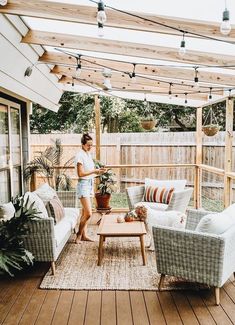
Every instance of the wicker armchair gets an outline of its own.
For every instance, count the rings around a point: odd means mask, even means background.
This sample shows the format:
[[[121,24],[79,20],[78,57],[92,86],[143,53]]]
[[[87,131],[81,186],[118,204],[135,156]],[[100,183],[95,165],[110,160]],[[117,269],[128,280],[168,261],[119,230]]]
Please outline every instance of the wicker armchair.
[[[193,210],[189,210],[187,222],[185,230],[158,226],[153,228],[153,234],[156,253],[157,268],[161,276],[159,284],[159,290],[161,290],[165,275],[171,275],[184,278],[193,281],[215,287],[215,292],[216,304],[219,305],[220,301],[220,292],[219,290],[231,275],[235,270],[235,225],[220,235],[216,235],[197,232],[195,230],[196,226],[202,217],[207,214],[213,212]]]
[[[190,200],[193,190],[192,188],[187,188],[181,191],[174,191],[170,202],[167,208],[166,209],[167,211],[172,210],[180,211],[181,212],[185,212]],[[141,202],[144,194],[145,185],[140,185],[142,186],[136,186],[130,187],[126,189],[128,204],[131,211],[139,201],[140,202]]]

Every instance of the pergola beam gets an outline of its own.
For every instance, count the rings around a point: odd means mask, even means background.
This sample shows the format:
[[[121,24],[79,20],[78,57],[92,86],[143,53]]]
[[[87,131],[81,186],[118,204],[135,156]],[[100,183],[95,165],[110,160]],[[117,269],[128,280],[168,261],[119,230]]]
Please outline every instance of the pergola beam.
[[[141,31],[175,35],[182,35],[182,32],[166,27],[166,25],[180,30],[217,38],[223,40],[228,40],[228,36],[221,36],[219,23],[214,23],[184,19],[179,19],[172,17],[166,17],[141,13],[137,13],[133,12],[134,17],[127,14],[106,8],[106,12],[108,17],[107,21],[105,25],[111,27]],[[96,17],[97,13],[97,6],[86,6],[48,1],[36,0],[31,1],[17,0],[9,0],[7,5],[0,8],[1,13],[25,16],[51,19],[61,21],[66,21],[78,23],[83,23],[93,25],[97,25]],[[230,32],[229,39],[231,41],[235,41],[235,28]],[[190,37],[201,38],[197,35],[190,35]],[[139,16],[145,18],[145,20],[138,17]],[[153,23],[157,22],[161,24]]]
[[[136,74],[142,74],[148,76],[181,80],[182,85],[189,82],[193,82],[195,73],[194,69],[157,66],[151,65],[137,64],[135,70]],[[93,57],[88,57],[84,55],[81,59],[82,63],[82,67],[86,68],[97,69],[102,69],[102,66],[106,66],[112,70],[116,70],[123,71],[131,73],[133,70],[133,64],[122,61],[117,61],[106,59],[101,59]],[[200,82],[212,84],[219,85],[235,86],[235,77],[232,75],[227,75],[223,73],[206,72],[199,70],[198,75]],[[76,67],[77,63],[76,58],[62,53],[45,52],[38,61],[53,64],[57,64],[61,66],[70,65]]]
[[[214,65],[218,66],[235,65],[235,56],[227,55],[221,55],[212,53],[188,50],[183,59],[180,59],[176,48],[171,48],[146,44],[142,44],[138,43],[104,39],[99,39],[91,37],[58,33],[30,30],[22,40],[23,43],[65,48],[98,52],[116,54],[136,57],[165,60],[179,62],[185,62],[194,64],[214,66]]]

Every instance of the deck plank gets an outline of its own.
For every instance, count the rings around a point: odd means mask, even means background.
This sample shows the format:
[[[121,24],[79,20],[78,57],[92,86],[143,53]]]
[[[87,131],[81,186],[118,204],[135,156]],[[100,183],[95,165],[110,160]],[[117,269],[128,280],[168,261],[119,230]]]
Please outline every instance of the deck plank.
[[[59,298],[61,292],[57,290],[50,290],[48,291],[37,319],[35,325],[40,325],[51,324],[54,314]]]
[[[18,324],[35,290],[39,282],[39,279],[31,278],[26,281],[24,286],[11,308],[12,312],[9,312],[3,323],[4,324],[13,325]]]
[[[62,291],[60,295],[58,303],[56,307],[53,319],[51,324],[54,325],[67,325],[70,313],[70,311],[74,294],[74,291]]]
[[[88,295],[86,312],[85,316],[85,320],[84,324],[89,325],[93,325],[100,324],[100,320],[101,302],[101,291],[89,291]]]
[[[157,324],[162,325],[162,324],[166,324],[164,317],[158,298],[157,293],[152,291],[145,291],[144,293],[144,297],[146,305],[149,321],[151,325]]]
[[[174,302],[176,306],[181,319],[184,325],[194,325],[199,324],[199,323],[189,302],[187,298],[183,292],[172,292],[171,294],[173,298]]]
[[[116,300],[115,291],[103,291],[102,294],[102,298],[101,317],[101,324],[104,325],[108,325],[110,324],[115,325],[116,323]]]
[[[87,303],[88,291],[76,291],[73,299],[70,313],[68,323],[68,325],[72,325],[77,324],[75,325],[80,325],[84,324],[84,320],[85,316],[86,308]]]
[[[46,290],[36,290],[33,294],[29,303],[23,314],[21,319],[19,323],[21,325],[30,325],[34,324],[37,318],[40,311],[42,305],[46,296],[47,292]]]
[[[130,300],[129,292],[127,291],[117,291],[116,294],[116,301],[117,319],[117,324],[120,325],[129,325],[133,323],[132,320],[132,314]]]
[[[130,291],[130,296],[132,312],[133,319],[133,323],[136,325],[144,325],[149,324],[149,321],[146,308],[144,297],[142,291]]]
[[[221,293],[221,305],[217,306],[216,304],[215,306],[215,301],[214,290],[212,289],[210,290],[201,292],[201,297],[202,297],[204,302],[207,307],[213,318],[217,324],[230,325],[233,323],[231,321],[222,307],[222,304],[224,304],[224,299],[222,292]]]
[[[203,300],[201,299],[200,294],[199,292],[195,291],[191,292],[187,292],[186,294],[190,304],[191,305],[198,320],[201,325],[210,325],[215,324],[215,322],[208,309]]]
[[[171,292],[166,292],[162,291],[164,292],[158,292],[158,295],[159,299],[163,312],[165,319],[167,324],[171,324],[175,325],[178,324],[182,324],[182,322],[177,309],[175,305],[174,301],[170,293]]]

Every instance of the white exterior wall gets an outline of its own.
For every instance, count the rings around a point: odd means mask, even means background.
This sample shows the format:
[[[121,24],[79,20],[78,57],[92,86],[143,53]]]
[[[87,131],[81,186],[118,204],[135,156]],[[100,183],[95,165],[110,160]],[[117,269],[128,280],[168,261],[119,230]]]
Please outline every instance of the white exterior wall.
[[[33,46],[21,43],[22,36],[26,34],[28,30],[20,18],[16,16],[4,15],[0,14],[0,87],[10,91],[26,99],[37,103],[50,110],[57,111],[59,107],[58,102],[62,94],[62,90],[60,86],[57,82],[57,77],[51,74],[49,67],[41,64],[34,67],[30,77],[24,77],[24,74],[27,67],[31,66],[38,61],[39,56],[44,52],[43,48],[39,46]]]

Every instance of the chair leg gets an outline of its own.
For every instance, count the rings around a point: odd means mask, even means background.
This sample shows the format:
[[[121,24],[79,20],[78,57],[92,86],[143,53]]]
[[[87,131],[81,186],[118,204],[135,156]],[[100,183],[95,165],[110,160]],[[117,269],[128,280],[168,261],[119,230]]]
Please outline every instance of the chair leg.
[[[220,303],[220,288],[219,287],[215,287],[215,297],[216,305],[219,305]]]
[[[162,290],[163,282],[164,284],[165,274],[161,274],[161,275],[158,287],[158,288],[160,292]]]
[[[52,260],[51,265],[52,275],[55,275],[55,262],[53,261]]]

